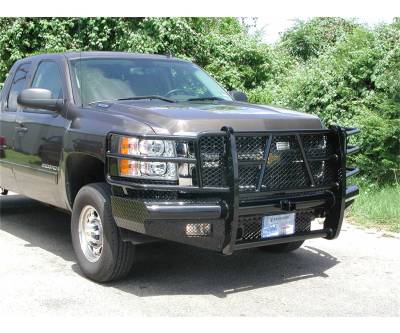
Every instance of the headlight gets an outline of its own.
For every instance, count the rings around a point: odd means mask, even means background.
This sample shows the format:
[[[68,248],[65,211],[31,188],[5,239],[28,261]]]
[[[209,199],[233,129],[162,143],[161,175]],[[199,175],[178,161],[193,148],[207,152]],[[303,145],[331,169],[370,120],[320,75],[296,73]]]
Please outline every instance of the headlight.
[[[177,180],[176,163],[166,162],[151,162],[127,159],[119,159],[119,175],[126,177],[133,177],[150,178],[164,180]],[[132,137],[120,137],[119,146],[119,153],[123,154],[140,156],[161,157],[172,157],[176,156],[175,150],[175,146],[173,141],[139,139]]]
[[[160,156],[163,154],[165,146],[163,141],[161,140],[141,140],[139,143],[139,150],[142,155],[155,156]]]

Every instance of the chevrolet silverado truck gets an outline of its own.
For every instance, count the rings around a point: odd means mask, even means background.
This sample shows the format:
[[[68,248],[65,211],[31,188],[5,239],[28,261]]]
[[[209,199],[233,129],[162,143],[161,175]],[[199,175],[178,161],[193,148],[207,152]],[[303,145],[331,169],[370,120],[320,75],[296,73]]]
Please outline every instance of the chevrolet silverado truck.
[[[17,61],[11,69],[1,93],[0,108],[0,185],[4,195],[9,190],[70,212],[72,241],[78,264],[85,276],[97,282],[106,282],[125,277],[134,266],[135,245],[162,240],[174,241],[216,251],[227,256],[240,249],[257,248],[273,252],[288,252],[298,249],[305,240],[313,238],[335,239],[339,234],[345,209],[353,202],[358,192],[357,185],[347,185],[347,179],[358,172],[358,168],[346,166],[346,156],[360,149],[348,143],[348,137],[359,130],[332,125],[326,128],[317,116],[275,107],[247,103],[246,95],[238,91],[228,92],[195,64],[169,56],[108,52],[78,52],[72,53],[38,55]]]

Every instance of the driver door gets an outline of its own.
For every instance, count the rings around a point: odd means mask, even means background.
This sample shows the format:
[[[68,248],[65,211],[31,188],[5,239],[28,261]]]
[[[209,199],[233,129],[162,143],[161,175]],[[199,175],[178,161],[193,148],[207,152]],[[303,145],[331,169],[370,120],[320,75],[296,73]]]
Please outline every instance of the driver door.
[[[64,135],[69,122],[57,112],[46,110],[21,108],[17,114],[16,123],[17,132],[15,142],[15,149],[24,157],[21,162],[15,169],[15,174],[18,186],[24,195],[43,201],[57,205],[56,201],[59,196],[57,192],[57,188],[59,169],[62,153]],[[63,98],[65,95],[65,86],[58,63],[50,60],[43,60],[38,64],[30,86],[32,88],[42,88],[52,91],[52,98]]]

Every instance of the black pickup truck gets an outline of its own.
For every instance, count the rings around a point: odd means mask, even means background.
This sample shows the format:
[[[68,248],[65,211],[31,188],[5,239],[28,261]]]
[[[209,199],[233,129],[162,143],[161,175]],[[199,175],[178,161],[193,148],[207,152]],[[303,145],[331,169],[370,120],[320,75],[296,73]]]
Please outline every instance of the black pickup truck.
[[[134,266],[134,245],[164,239],[213,250],[229,255],[238,250],[256,247],[271,252],[287,252],[299,248],[306,239],[317,238],[335,239],[340,231],[345,208],[351,204],[358,193],[358,186],[346,185],[348,177],[357,173],[358,169],[345,166],[347,154],[358,152],[358,147],[348,144],[347,136],[358,133],[358,129],[335,126],[325,127],[317,116],[269,106],[249,104],[245,94],[235,91],[229,93],[195,64],[168,56],[107,52],[77,52],[73,53],[39,55],[17,61],[12,68],[1,92],[0,109],[0,184],[4,195],[10,190],[71,212],[71,230],[73,246],[80,268],[86,276],[95,281],[104,282],[124,277]]]

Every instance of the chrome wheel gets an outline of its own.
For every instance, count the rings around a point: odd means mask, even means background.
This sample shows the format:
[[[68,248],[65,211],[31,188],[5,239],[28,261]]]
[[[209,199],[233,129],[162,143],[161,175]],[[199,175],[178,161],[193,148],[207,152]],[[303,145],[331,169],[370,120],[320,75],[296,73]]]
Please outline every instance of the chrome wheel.
[[[87,260],[91,262],[97,262],[101,256],[103,245],[103,230],[101,220],[99,215],[95,208],[89,205],[87,205],[82,209],[79,220],[79,237],[81,249]]]

